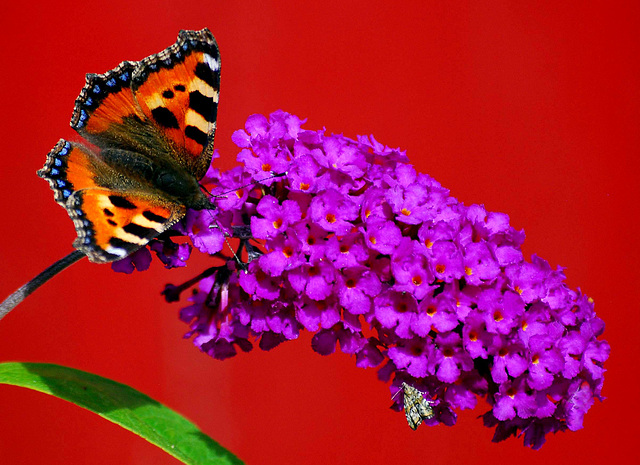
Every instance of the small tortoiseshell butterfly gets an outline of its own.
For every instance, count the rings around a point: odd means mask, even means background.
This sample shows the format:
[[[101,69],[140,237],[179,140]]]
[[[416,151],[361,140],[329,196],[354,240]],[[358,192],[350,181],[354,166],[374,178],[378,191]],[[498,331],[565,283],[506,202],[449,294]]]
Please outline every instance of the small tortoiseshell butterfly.
[[[143,246],[181,219],[188,209],[202,210],[215,208],[198,184],[208,169],[212,156],[220,82],[220,59],[217,44],[211,32],[206,28],[200,31],[181,31],[175,44],[138,62],[126,61],[104,74],[87,74],[86,83],[75,103],[71,126],[99,150],[61,139],[48,155],[45,165],[37,174],[49,182],[57,202],[66,209],[74,223],[78,236],[73,245],[93,262],[103,263],[121,259]]]

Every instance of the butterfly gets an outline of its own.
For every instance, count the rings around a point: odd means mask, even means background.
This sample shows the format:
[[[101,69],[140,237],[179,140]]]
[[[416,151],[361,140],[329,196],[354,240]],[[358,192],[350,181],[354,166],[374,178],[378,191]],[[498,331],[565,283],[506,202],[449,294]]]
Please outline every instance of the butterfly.
[[[142,247],[184,217],[188,209],[202,210],[215,208],[198,183],[204,176],[211,162],[216,124],[220,79],[220,58],[217,42],[207,28],[199,31],[181,31],[175,44],[138,62],[126,61],[104,74],[87,74],[85,85],[75,103],[70,125],[95,148],[61,139],[49,153],[44,166],[37,174],[49,182],[57,203],[64,207],[74,223],[77,235],[73,245],[93,262],[104,263],[121,259]]]
[[[401,387],[404,394],[404,410],[407,421],[412,430],[416,430],[423,420],[432,418],[434,416],[430,401],[426,400],[421,392],[417,389],[403,382]]]

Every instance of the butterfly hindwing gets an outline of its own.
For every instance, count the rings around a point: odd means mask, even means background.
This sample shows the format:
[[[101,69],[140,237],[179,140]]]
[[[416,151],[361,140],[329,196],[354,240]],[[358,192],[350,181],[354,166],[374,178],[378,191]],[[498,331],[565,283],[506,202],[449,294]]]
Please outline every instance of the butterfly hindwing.
[[[151,239],[175,224],[185,213],[186,207],[153,190],[147,185],[131,177],[124,177],[100,157],[84,146],[61,139],[48,155],[45,167],[37,173],[48,181],[53,190],[56,201],[66,209],[74,223],[78,237],[74,243],[75,247],[88,255],[92,262],[106,262],[120,259],[144,245]]]
[[[217,43],[207,28],[200,31],[181,31],[176,43],[159,53],[148,57],[138,62],[125,61],[114,69],[103,74],[87,74],[85,85],[76,101],[71,126],[91,142],[102,148],[111,147],[134,151],[154,159],[171,157],[198,180],[203,177],[210,163],[215,132],[220,76],[220,64]]]
[[[77,191],[69,199],[66,208],[75,225],[78,237],[74,242],[74,247],[84,253],[94,262],[108,262],[121,259],[148,243],[152,239],[171,227],[185,215],[186,207],[140,191],[117,191],[104,188],[94,188]]]
[[[97,179],[102,173],[103,177],[109,168],[103,163],[88,149],[81,145],[61,139],[49,153],[45,165],[37,174],[48,181],[54,193],[55,200],[62,206],[66,208],[67,201],[74,192],[83,189],[101,187]]]

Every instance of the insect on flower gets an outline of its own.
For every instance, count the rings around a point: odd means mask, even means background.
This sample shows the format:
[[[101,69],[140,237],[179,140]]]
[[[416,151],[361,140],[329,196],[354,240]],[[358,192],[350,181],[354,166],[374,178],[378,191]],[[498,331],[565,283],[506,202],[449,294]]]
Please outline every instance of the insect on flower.
[[[417,389],[403,382],[401,386],[404,396],[404,410],[407,421],[412,430],[416,430],[423,420],[434,418],[433,410],[431,406],[431,402],[424,398],[423,394]]]

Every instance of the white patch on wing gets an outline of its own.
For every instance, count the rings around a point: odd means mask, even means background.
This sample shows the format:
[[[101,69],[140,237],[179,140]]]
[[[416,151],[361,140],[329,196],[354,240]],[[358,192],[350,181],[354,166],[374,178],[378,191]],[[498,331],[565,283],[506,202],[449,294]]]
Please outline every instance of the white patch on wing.
[[[213,72],[218,72],[220,68],[220,64],[219,60],[216,59],[209,55],[205,53],[206,54],[203,54],[204,61],[210,68]]]
[[[153,229],[159,232],[163,230],[162,223],[151,221],[144,217],[141,213],[132,218],[131,222],[143,227]]]
[[[106,249],[105,249],[107,253],[118,256],[118,257],[123,258],[127,255],[127,251],[126,250],[109,245]]]
[[[209,132],[210,123],[206,121],[204,117],[194,110],[189,109],[186,114],[185,121],[186,125],[190,125],[196,127],[205,133],[205,134]]]

